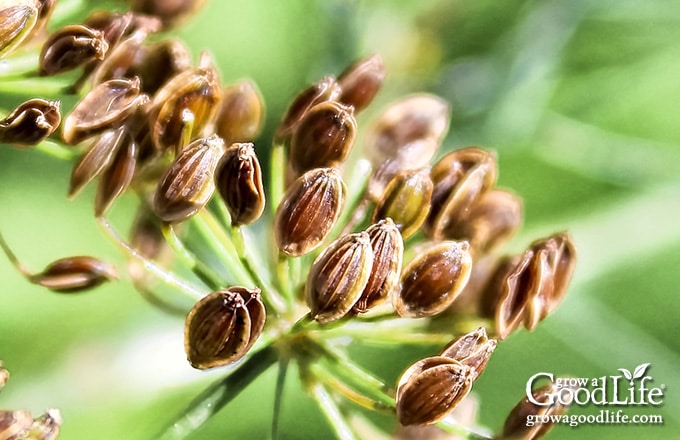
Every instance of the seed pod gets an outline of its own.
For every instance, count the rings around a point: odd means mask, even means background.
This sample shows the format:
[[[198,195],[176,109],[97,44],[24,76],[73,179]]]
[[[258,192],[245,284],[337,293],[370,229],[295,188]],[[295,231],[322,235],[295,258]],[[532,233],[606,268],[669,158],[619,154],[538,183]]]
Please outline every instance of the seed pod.
[[[102,32],[94,30],[82,25],[69,25],[58,30],[50,36],[44,44],[39,59],[39,75],[44,76],[50,76],[78,68],[96,60],[102,60],[107,52],[109,47]]]
[[[253,142],[260,132],[264,117],[264,106],[262,97],[253,82],[249,80],[244,80],[225,88],[222,94],[220,106],[216,119],[215,128],[218,135],[224,139],[226,146],[236,142]]]
[[[123,141],[126,137],[126,128],[122,126],[115,130],[110,130],[103,133],[94,141],[88,151],[84,153],[74,167],[71,176],[68,197],[74,197],[90,182],[108,168],[114,155],[119,149]]]
[[[300,174],[314,168],[333,166],[337,166],[346,159],[350,152],[355,140],[357,129],[357,125],[352,108],[334,101],[327,101],[316,105],[308,110],[301,118],[295,128],[290,141],[289,159],[292,170]]]
[[[132,11],[156,17],[162,21],[163,26],[166,30],[179,24],[194,14],[205,4],[205,0],[178,0],[174,1],[160,0],[132,0],[130,6]]]
[[[228,148],[218,165],[215,175],[216,186],[219,194],[229,210],[232,226],[237,226],[249,224],[257,220],[263,212],[265,204],[265,198],[260,165],[252,143],[235,143]]]
[[[528,397],[524,397],[511,411],[506,420],[503,427],[502,433],[498,436],[498,440],[537,440],[544,437],[554,426],[551,416],[557,419],[562,415],[566,414],[568,407],[562,404],[558,401],[548,405],[537,405],[531,402]],[[566,389],[571,389],[572,396],[575,391],[573,387],[566,385],[558,389],[554,382],[532,392],[533,399],[537,402],[548,402],[549,396]],[[540,419],[542,421],[529,424],[530,418],[534,420]]]
[[[447,345],[441,352],[439,356],[446,357],[456,360],[470,368],[470,377],[473,382],[484,371],[491,355],[495,349],[498,342],[494,339],[489,339],[486,331],[482,326],[477,329],[457,338]]]
[[[372,221],[376,223],[379,219],[392,218],[403,237],[407,238],[417,231],[428,215],[433,186],[429,173],[429,168],[420,168],[422,169],[402,171],[393,178],[386,188],[382,197],[378,202],[374,209]]]
[[[385,67],[382,58],[377,53],[368,57],[358,60],[341,73],[337,81],[341,90],[341,95],[336,99],[344,104],[354,107],[354,111],[358,113],[369,105],[381,87],[386,75]]]
[[[26,3],[27,4],[18,4],[6,6],[0,4],[0,58],[9,53],[26,39],[31,33],[36,24],[39,12],[37,6]]]
[[[386,301],[390,294],[397,288],[402,265],[404,246],[402,237],[397,227],[391,219],[387,218],[370,226],[366,231],[370,239],[371,248],[373,253],[373,263],[368,281],[359,299],[353,307],[352,312],[357,314],[366,312],[372,308]]]
[[[467,214],[461,222],[451,225],[443,233],[447,239],[464,239],[469,241],[472,248],[480,253],[489,253],[499,247],[513,236],[521,226],[522,200],[512,193],[503,190],[493,189],[481,195],[477,201],[473,203]]]
[[[0,439],[7,440],[18,440],[26,438],[26,434],[33,424],[33,418],[29,412],[20,410],[18,411],[8,411],[0,410]]]
[[[124,138],[112,158],[111,162],[102,176],[98,185],[95,201],[95,215],[99,217],[103,216],[108,210],[115,200],[129,187],[135,174],[137,157],[139,151],[138,146],[134,140],[130,138],[129,134],[123,133]]]
[[[154,17],[136,14],[130,11],[122,13],[100,10],[96,10],[86,18],[83,24],[89,28],[102,32],[104,38],[111,49],[118,45],[122,41],[134,34],[140,34],[144,36],[159,31],[161,26],[160,20]]]
[[[275,133],[275,142],[280,144],[285,142],[291,135],[295,126],[306,112],[313,106],[322,102],[334,100],[340,93],[340,87],[332,76],[326,76],[316,83],[311,85],[298,94],[287,110]]]
[[[140,93],[140,79],[136,77],[132,79],[113,79],[100,84],[94,88],[77,104],[69,115],[65,118],[62,130],[62,135],[65,142],[71,145],[77,144],[89,137],[106,130],[119,127],[128,119],[135,110],[149,101],[149,96]]]
[[[218,74],[213,66],[212,61],[207,54],[202,54],[200,66],[179,73],[168,81],[164,85],[156,94],[153,99],[152,132],[152,139],[157,149],[161,151],[175,151],[177,155],[181,149],[185,147],[185,143],[194,139],[201,134],[207,125],[215,116],[221,94]]]
[[[41,142],[56,131],[61,121],[60,106],[60,101],[51,101],[35,98],[24,102],[17,107],[6,117],[0,121],[0,143],[5,143],[12,144],[16,146],[32,146]]]
[[[249,350],[259,337],[263,330],[266,316],[265,308],[260,298],[260,290],[236,286],[211,293],[196,303],[186,317],[184,338],[185,348],[188,360],[195,369],[206,369],[230,364],[242,358]]]
[[[61,423],[63,423],[60,411],[57,409],[48,409],[46,413],[34,420],[32,426],[27,432],[27,439],[44,440],[53,440],[57,438],[60,432]]]
[[[224,143],[219,137],[213,135],[207,138],[198,139],[187,146],[177,157],[161,178],[154,196],[152,207],[155,214],[162,220],[169,223],[182,221],[198,212],[210,199],[214,191],[214,173],[218,162],[224,151]]]
[[[401,291],[394,298],[394,306],[398,314],[405,317],[423,317],[436,315],[448,308],[465,286],[470,276],[472,261],[469,251],[469,246],[467,242],[444,241],[431,246],[415,258],[403,269],[401,277]]]
[[[433,424],[441,420],[467,396],[471,389],[473,380],[470,375],[470,368],[455,360],[445,357],[436,356],[423,359],[410,366],[402,375],[397,383],[396,400],[397,416],[401,425],[426,425]]]
[[[344,204],[346,193],[346,188],[342,180],[339,170],[332,168],[319,168],[307,172],[301,176],[288,188],[276,212],[274,227],[275,239],[280,250],[289,256],[298,256],[306,254],[319,246],[338,220]]]
[[[497,171],[495,155],[488,151],[475,147],[466,147],[452,152],[441,158],[431,169],[431,176],[434,186],[431,207],[426,224],[426,229],[430,236],[436,239],[444,238],[448,229],[464,219],[473,203],[485,192],[495,184]]]
[[[371,127],[366,135],[365,144],[367,148],[366,152],[371,162],[376,168],[385,161],[395,161],[406,169],[420,168],[427,164],[436,151],[429,140],[434,140],[437,147],[445,135],[448,128],[449,112],[449,107],[446,102],[437,96],[426,94],[416,94],[392,102]]]
[[[305,287],[305,296],[306,302],[310,309],[312,318],[320,323],[325,324],[342,318],[348,313],[359,299],[366,286],[370,276],[373,263],[373,254],[369,235],[365,232],[345,235],[329,245],[315,260],[310,270]]]
[[[111,51],[94,72],[92,80],[93,84],[99,84],[112,78],[128,78],[139,77],[142,91],[153,96],[168,80],[183,71],[191,68],[189,50],[181,41],[174,39],[167,39],[151,44],[141,44],[146,36],[142,34],[135,34],[121,42]]]
[[[42,272],[35,274],[29,276],[29,280],[33,283],[47,288],[53,291],[61,293],[69,293],[92,289],[107,281],[118,279],[118,275],[115,267],[110,264],[88,256],[77,256],[59,259],[49,264]]]

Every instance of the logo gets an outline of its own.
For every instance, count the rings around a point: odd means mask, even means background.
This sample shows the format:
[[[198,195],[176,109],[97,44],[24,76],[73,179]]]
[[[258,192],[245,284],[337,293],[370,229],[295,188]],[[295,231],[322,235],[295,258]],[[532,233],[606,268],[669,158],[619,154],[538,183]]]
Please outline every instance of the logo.
[[[557,404],[564,406],[578,405],[613,406],[657,406],[662,404],[666,385],[653,386],[653,377],[646,374],[651,363],[644,363],[634,368],[632,372],[624,368],[619,368],[620,375],[603,376],[595,378],[556,378],[552,373],[544,372],[536,373],[528,379],[526,386],[526,394],[529,401],[533,404],[539,406],[551,406]],[[541,401],[537,400],[532,393],[535,383],[548,379],[553,385],[552,392],[545,394],[545,398]]]

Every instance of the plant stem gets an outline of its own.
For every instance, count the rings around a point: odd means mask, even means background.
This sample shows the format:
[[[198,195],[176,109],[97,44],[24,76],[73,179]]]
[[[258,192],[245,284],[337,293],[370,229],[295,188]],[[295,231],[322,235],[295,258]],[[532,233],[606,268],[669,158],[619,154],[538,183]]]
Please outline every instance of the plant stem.
[[[356,438],[333,399],[324,386],[317,382],[312,382],[307,384],[308,391],[317,402],[327,420],[335,432],[336,435],[339,440],[355,440]]]
[[[276,210],[280,203],[284,193],[285,174],[286,164],[284,145],[279,143],[272,144],[270,163],[270,183],[269,187],[270,193],[268,197],[272,218],[275,217]]]
[[[193,400],[190,404],[157,438],[161,440],[182,440],[191,434],[236,397],[277,360],[277,353],[273,346],[269,345],[254,354],[241,364],[226,377],[214,383]]]
[[[277,377],[275,392],[274,405],[271,436],[272,440],[278,440],[279,436],[279,429],[282,400],[286,377],[289,364],[289,357],[284,357],[279,360],[279,369]]]

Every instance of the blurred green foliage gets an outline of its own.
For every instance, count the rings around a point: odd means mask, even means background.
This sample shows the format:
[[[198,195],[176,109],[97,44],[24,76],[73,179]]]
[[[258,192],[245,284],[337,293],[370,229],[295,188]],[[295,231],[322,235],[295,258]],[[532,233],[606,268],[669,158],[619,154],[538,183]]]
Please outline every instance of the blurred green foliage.
[[[580,263],[565,303],[531,334],[522,331],[501,343],[475,389],[481,401],[480,422],[498,430],[509,409],[523,396],[526,380],[539,370],[580,377],[600,377],[650,361],[655,384],[666,383],[665,404],[657,409],[665,418],[664,426],[558,426],[549,436],[554,439],[680,438],[679,324],[680,208],[680,130],[677,123],[680,83],[680,8],[675,0],[503,0],[430,0],[414,2],[339,0],[289,0],[285,2],[254,0],[249,2],[213,1],[175,34],[186,41],[195,53],[207,48],[216,58],[225,83],[249,76],[259,85],[267,104],[267,126],[257,147],[265,165],[270,134],[292,96],[302,87],[326,74],[337,74],[355,58],[376,51],[383,55],[390,75],[376,102],[358,122],[365,124],[388,102],[401,94],[425,90],[440,94],[452,104],[453,118],[444,150],[475,143],[498,151],[501,183],[524,198],[525,229],[509,248],[517,251],[542,234],[569,229],[580,251]],[[28,408],[37,414],[49,407],[60,407],[65,418],[62,439],[147,439],[222,372],[203,374],[192,371],[183,358],[182,320],[164,315],[144,302],[125,280],[90,293],[65,297],[31,286],[4,259],[0,259],[0,357],[14,375],[0,396],[2,408]],[[64,255],[89,254],[123,263],[115,247],[103,237],[92,218],[91,189],[74,201],[65,200],[70,165],[37,152],[0,147],[0,229],[23,261],[35,270]],[[266,438],[271,420],[274,372],[270,371],[191,438]],[[292,374],[287,382],[282,419],[282,439],[330,438],[331,432]],[[417,352],[357,345],[353,350],[367,368],[393,380],[419,355],[435,353],[436,347]],[[134,202],[125,197],[114,208],[113,219],[126,225]],[[0,107],[9,108],[17,97],[0,96]],[[597,413],[586,406],[574,413]],[[389,426],[389,421],[378,417],[376,424]]]

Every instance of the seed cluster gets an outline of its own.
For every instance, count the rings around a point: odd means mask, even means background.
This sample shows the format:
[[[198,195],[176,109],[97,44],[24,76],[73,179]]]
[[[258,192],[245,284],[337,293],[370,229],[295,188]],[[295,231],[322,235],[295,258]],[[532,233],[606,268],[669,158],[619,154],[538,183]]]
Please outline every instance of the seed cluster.
[[[469,394],[473,384],[486,367],[499,340],[506,338],[521,325],[532,331],[563,299],[574,269],[576,250],[566,231],[535,241],[520,255],[502,256],[498,251],[519,229],[522,218],[520,197],[496,186],[498,173],[495,153],[473,145],[438,155],[449,128],[449,106],[442,98],[422,92],[392,101],[365,128],[360,113],[370,105],[386,78],[386,67],[378,54],[359,59],[336,77],[327,76],[303,89],[292,101],[276,129],[271,150],[270,184],[265,186],[256,144],[263,123],[264,103],[254,83],[249,80],[223,85],[208,52],[202,53],[196,66],[183,43],[171,39],[148,41],[147,36],[180,23],[204,2],[132,1],[132,12],[121,13],[96,12],[80,24],[61,27],[43,41],[37,75],[49,76],[76,69],[83,73],[68,91],[80,93],[80,100],[64,118],[59,141],[81,152],[72,170],[68,195],[74,197],[97,178],[95,215],[130,257],[128,272],[136,288],[157,304],[168,305],[152,290],[157,279],[195,300],[185,317],[184,345],[189,364],[198,369],[216,368],[269,351],[298,362],[302,381],[315,391],[317,384],[369,409],[387,409],[403,426],[438,424]],[[437,355],[418,360],[404,370],[394,392],[368,389],[380,382],[346,359],[357,375],[341,386],[321,372],[344,359],[339,341],[359,329],[380,340],[396,324],[392,340],[450,341]],[[88,256],[59,259],[36,275],[24,268],[0,235],[2,249],[29,281],[59,292],[81,291],[118,277],[115,267]],[[32,98],[0,121],[0,142],[21,146],[35,145],[55,133],[62,120],[59,102]],[[0,10],[0,56],[8,53],[47,21],[55,2],[26,2]],[[129,243],[119,236],[105,218],[117,198],[128,191],[137,195],[140,202]],[[23,412],[0,412],[0,437],[33,428],[35,421]],[[57,427],[34,438],[56,438],[60,421],[48,412],[39,425]],[[173,262],[183,265],[197,277],[186,281],[171,270]],[[261,221],[260,238],[247,226]],[[507,422],[504,435],[514,435],[518,428]],[[520,438],[536,438],[546,432],[534,430]],[[539,411],[524,405],[514,412]]]

